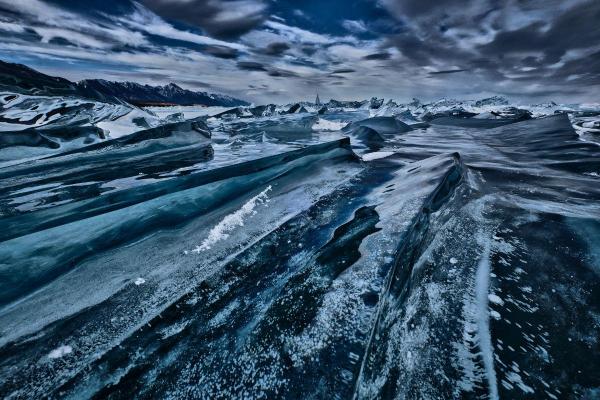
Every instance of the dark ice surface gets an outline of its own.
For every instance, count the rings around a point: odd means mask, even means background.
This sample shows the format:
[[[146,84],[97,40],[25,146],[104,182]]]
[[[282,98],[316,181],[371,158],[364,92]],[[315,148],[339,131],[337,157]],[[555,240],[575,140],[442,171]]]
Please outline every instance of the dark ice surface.
[[[369,120],[363,111],[337,112],[322,118],[354,122],[339,132],[312,131],[317,116],[309,113],[245,119],[206,120],[207,126],[178,123],[159,132],[146,130],[126,140],[103,142],[0,168],[0,397],[10,399],[50,398],[353,399],[591,399],[600,397],[600,146],[577,135],[566,114],[519,121],[437,119],[413,127],[385,116]]]

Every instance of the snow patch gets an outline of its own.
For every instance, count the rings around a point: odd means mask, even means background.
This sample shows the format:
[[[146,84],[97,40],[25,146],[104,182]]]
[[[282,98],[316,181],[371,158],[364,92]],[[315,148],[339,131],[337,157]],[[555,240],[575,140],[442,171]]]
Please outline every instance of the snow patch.
[[[53,359],[55,359],[60,358],[68,354],[72,353],[72,347],[68,345],[63,345],[53,350],[48,354],[48,358]]]
[[[319,118],[316,123],[312,126],[312,130],[315,131],[336,131],[340,130],[345,127],[348,123],[347,122],[337,121],[331,121],[320,118]]]
[[[498,296],[494,294],[489,294],[488,297],[489,301],[492,303],[499,305],[503,305],[504,303],[504,301]]]
[[[107,132],[111,139],[117,138],[131,134],[148,128],[152,128],[162,124],[163,122],[156,116],[142,109],[132,109],[130,112],[118,118],[106,119],[97,123],[97,126]],[[146,128],[135,123],[136,119],[138,121],[144,121],[148,126]]]
[[[514,385],[515,385],[525,393],[531,393],[531,394],[535,393],[535,392],[532,387],[529,386],[524,383],[521,376],[519,375],[517,371],[510,371],[506,374],[506,378]]]
[[[373,153],[368,153],[361,156],[363,157],[361,157],[363,161],[370,161],[387,157],[392,155],[396,153],[392,152],[371,152]]]
[[[267,188],[244,204],[240,209],[231,214],[226,216],[224,219],[211,229],[207,238],[198,246],[191,251],[198,254],[209,249],[216,243],[229,237],[231,231],[237,227],[244,226],[244,219],[249,216],[256,214],[255,208],[259,205],[269,201],[267,195],[272,189],[271,184]]]

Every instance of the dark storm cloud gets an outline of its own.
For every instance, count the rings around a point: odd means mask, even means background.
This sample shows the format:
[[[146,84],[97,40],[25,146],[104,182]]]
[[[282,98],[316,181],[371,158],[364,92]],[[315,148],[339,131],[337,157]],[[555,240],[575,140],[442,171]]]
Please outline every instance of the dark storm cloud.
[[[535,21],[520,29],[501,32],[497,34],[493,41],[480,47],[485,54],[501,54],[523,52],[528,51],[533,52],[540,51],[544,53],[547,63],[556,63],[568,50],[586,48],[600,43],[600,1],[591,1],[574,7],[559,16],[553,21]]]
[[[331,72],[331,74],[344,74],[356,72],[356,70],[349,68],[340,68],[342,69],[337,69]]]
[[[499,32],[492,41],[478,47],[478,51],[495,60],[501,70],[505,72],[519,74],[511,80],[523,82],[544,82],[563,85],[565,91],[576,86],[583,87],[600,84],[600,66],[598,60],[600,40],[600,1],[591,1],[577,4],[548,20],[534,21],[521,28]]]
[[[53,37],[47,42],[50,44],[60,45],[65,46],[76,46],[76,45],[67,39],[60,37]]]
[[[305,55],[310,56],[314,55],[318,50],[318,48],[312,45],[305,45],[301,47],[301,50]]]
[[[208,34],[214,37],[224,39],[232,39],[250,31],[266,20],[267,16],[267,5],[261,0],[144,0],[140,0],[144,5],[157,14],[167,19],[176,20],[199,27]]]
[[[267,71],[266,67],[262,64],[257,62],[243,61],[237,63],[237,67],[242,70],[251,71]]]
[[[251,61],[242,61],[237,63],[237,67],[241,70],[248,71],[266,72],[268,76],[273,77],[298,77],[298,74],[288,70],[274,67],[269,67],[260,63]]]
[[[262,48],[262,53],[273,56],[278,56],[290,49],[290,45],[288,43],[282,42],[276,42],[268,44],[263,50]]]
[[[239,56],[239,52],[235,49],[225,46],[212,45],[204,47],[204,51],[207,53],[215,57],[225,59],[234,59]]]
[[[123,79],[195,85],[205,82],[232,94],[245,89],[250,71],[257,84],[267,84],[278,98],[265,101],[292,101],[285,96],[311,96],[315,86],[322,87],[324,96],[352,97],[389,96],[459,97],[479,92],[513,93],[536,96],[553,92],[568,94],[587,93],[588,99],[596,95],[600,81],[600,0],[330,0],[140,0],[136,2],[128,0],[77,2],[66,0],[0,0],[0,59],[27,62],[26,57],[66,74],[74,64],[74,79],[100,76],[105,71],[122,74]],[[254,101],[264,101],[265,92],[258,91]]]
[[[368,60],[387,60],[391,58],[391,54],[388,52],[383,52],[381,53],[376,53],[370,54],[364,57],[363,58],[363,59]]]
[[[532,0],[513,2],[499,2],[492,0],[476,2],[467,2],[456,0],[380,0],[381,4],[401,23],[406,24],[403,31],[389,37],[388,43],[398,49],[405,60],[419,67],[429,66],[441,71],[428,74],[434,75],[467,69],[473,72],[468,76],[476,81],[501,82],[506,86],[512,82],[516,85],[546,82],[568,86],[578,84],[584,79],[587,83],[598,81],[591,58],[600,45],[600,1],[573,0],[568,2],[552,0]]]
[[[282,69],[272,68],[268,70],[268,75],[272,77],[299,77],[299,75],[291,71],[286,70]]]
[[[431,72],[429,72],[429,75],[440,75],[458,73],[468,71],[465,69],[454,69],[452,70],[446,70]]]
[[[435,38],[422,39],[415,33],[408,32],[388,38],[388,42],[399,50],[403,56],[407,58],[418,66],[428,66],[433,64],[437,61],[447,62],[453,62],[468,59],[469,55],[466,51],[460,48],[450,39],[435,35],[430,35]]]
[[[584,63],[578,59],[567,62],[560,68],[551,75],[550,79],[567,80],[573,84],[575,83],[588,86],[591,85],[600,85],[600,51],[598,51],[589,55]]]

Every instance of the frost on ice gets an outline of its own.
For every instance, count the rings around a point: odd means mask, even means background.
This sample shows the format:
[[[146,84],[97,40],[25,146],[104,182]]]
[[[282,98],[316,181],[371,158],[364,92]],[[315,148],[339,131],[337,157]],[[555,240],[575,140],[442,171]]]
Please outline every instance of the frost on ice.
[[[144,284],[146,281],[142,278],[141,277],[137,278],[134,282],[134,284],[138,286]]]
[[[211,230],[207,238],[198,246],[192,252],[199,253],[208,250],[216,243],[229,237],[231,231],[237,227],[241,227],[244,226],[244,219],[249,216],[256,214],[255,207],[268,201],[268,192],[272,190],[270,184],[267,188],[244,204],[240,209],[227,216],[213,228]]]
[[[48,358],[53,359],[55,359],[60,358],[68,354],[72,353],[72,347],[68,345],[63,345],[53,350],[48,354]]]
[[[394,152],[384,151],[380,152],[374,152],[365,154],[361,157],[363,161],[370,161],[374,160],[388,157],[394,154]]]
[[[317,131],[338,131],[345,127],[348,123],[347,122],[331,121],[320,118],[319,118],[317,122],[312,126],[312,130]]]

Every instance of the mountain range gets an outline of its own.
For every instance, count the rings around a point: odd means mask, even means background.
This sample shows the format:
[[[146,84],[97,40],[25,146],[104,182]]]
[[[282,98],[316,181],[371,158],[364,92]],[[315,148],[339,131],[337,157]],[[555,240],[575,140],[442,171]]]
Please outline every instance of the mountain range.
[[[125,102],[138,106],[167,105],[183,105],[224,106],[229,107],[250,105],[248,102],[230,96],[205,92],[198,92],[185,89],[173,83],[162,86],[155,86],[130,82],[117,82],[98,79],[89,79],[78,82],[72,82],[64,78],[49,76],[24,65],[0,61],[0,90],[32,95],[49,96],[76,96],[110,103]]]

